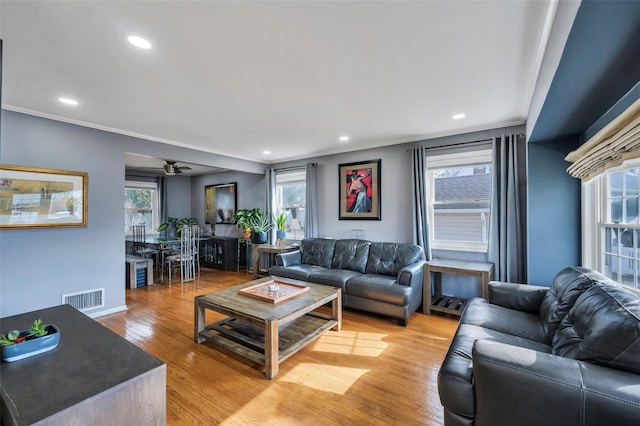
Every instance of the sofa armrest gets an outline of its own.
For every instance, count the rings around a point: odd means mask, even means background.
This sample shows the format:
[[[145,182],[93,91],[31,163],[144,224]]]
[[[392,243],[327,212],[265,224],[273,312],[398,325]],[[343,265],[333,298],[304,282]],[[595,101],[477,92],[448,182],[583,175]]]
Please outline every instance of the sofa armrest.
[[[489,340],[477,340],[473,349],[473,373],[476,414],[475,420],[477,425],[513,425],[516,419],[525,420],[528,425],[594,425],[598,424],[635,425],[640,417],[639,375],[598,365]]]
[[[280,253],[275,256],[275,261],[276,265],[281,266],[287,267],[301,264],[301,254],[300,250],[290,252]]]
[[[537,286],[533,285],[517,284],[503,282],[491,281],[488,286],[489,303],[512,309],[533,313],[538,313],[540,305],[544,296],[548,290],[548,287]]]
[[[397,284],[413,287],[419,284],[421,287],[423,282],[423,272],[425,261],[420,261],[415,263],[408,265],[399,270],[397,277]]]

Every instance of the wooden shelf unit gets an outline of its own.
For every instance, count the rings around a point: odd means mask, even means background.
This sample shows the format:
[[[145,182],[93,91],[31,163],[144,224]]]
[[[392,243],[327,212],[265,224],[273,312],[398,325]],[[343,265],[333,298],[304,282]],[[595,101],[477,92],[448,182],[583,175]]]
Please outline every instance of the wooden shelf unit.
[[[476,276],[481,278],[482,292],[482,298],[488,298],[488,284],[493,275],[493,263],[485,262],[467,261],[454,259],[434,258],[426,263],[424,271],[423,302],[423,313],[429,315],[434,311],[460,316],[467,304],[467,299],[454,296],[442,295],[442,273],[447,273]],[[432,296],[431,273],[434,273],[433,295]]]

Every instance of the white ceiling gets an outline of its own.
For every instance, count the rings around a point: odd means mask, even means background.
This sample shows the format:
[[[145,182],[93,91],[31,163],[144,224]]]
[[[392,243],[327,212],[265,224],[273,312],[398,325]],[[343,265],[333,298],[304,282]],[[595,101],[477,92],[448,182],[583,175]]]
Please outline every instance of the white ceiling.
[[[3,108],[229,156],[268,163],[355,150],[524,123],[554,12],[554,1],[228,1],[220,2],[152,1],[0,1],[0,35],[4,41],[3,74]],[[127,35],[141,35],[152,42],[153,48],[144,52],[127,43]],[[71,108],[56,101],[61,95],[78,99],[79,105]],[[452,120],[453,114],[467,113],[463,120]],[[352,138],[346,143],[337,140],[343,134]]]

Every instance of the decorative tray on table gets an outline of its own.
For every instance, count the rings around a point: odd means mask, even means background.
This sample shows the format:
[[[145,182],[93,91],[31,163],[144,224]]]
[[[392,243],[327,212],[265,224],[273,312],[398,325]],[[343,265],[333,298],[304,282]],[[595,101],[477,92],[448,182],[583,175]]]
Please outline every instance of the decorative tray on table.
[[[299,295],[310,290],[307,286],[301,285],[275,280],[269,280],[269,281],[251,286],[238,290],[238,293],[243,295],[261,300],[270,302],[275,304]]]

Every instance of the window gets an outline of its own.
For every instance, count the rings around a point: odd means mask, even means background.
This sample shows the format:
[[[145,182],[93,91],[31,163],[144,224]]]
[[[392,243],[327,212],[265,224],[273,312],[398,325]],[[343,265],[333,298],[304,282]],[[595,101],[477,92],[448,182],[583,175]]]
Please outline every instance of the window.
[[[130,234],[132,225],[145,224],[146,233],[156,233],[159,225],[159,201],[157,184],[154,182],[130,181],[125,181],[125,234]]]
[[[430,236],[432,248],[437,249],[480,252],[486,252],[489,233],[489,220],[492,178],[492,151],[488,150],[427,156],[429,191]]]
[[[640,288],[638,281],[640,258],[640,226],[638,226],[638,215],[640,199],[639,188],[639,167],[632,167],[607,173],[604,179],[606,188],[604,219],[601,223],[602,252],[601,257],[602,266],[600,270],[607,276],[620,283],[633,288]]]
[[[291,240],[298,241],[303,239],[305,235],[305,214],[306,192],[306,168],[287,171],[276,171],[276,185],[274,203],[274,213],[277,215],[284,211],[287,215],[286,228],[287,240]]]

